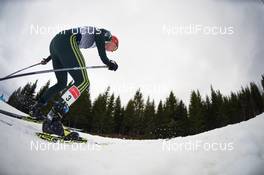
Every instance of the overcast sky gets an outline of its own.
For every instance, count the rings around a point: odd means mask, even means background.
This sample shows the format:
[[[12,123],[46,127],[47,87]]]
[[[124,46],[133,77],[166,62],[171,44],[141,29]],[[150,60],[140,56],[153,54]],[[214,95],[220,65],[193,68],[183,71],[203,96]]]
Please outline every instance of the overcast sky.
[[[49,43],[53,36],[62,29],[88,25],[105,28],[119,37],[120,45],[118,52],[108,54],[109,58],[115,60],[119,65],[118,71],[114,72],[106,70],[88,70],[88,75],[90,80],[92,99],[105,90],[107,86],[111,86],[111,91],[120,96],[124,103],[133,96],[136,90],[140,88],[145,96],[149,95],[157,101],[166,98],[171,90],[175,91],[176,96],[188,103],[191,90],[199,89],[203,96],[210,93],[210,85],[226,94],[238,90],[242,86],[246,86],[251,81],[259,82],[264,70],[264,61],[263,57],[264,49],[264,6],[261,0],[188,0],[183,1],[165,0],[99,0],[93,1],[89,0],[77,1],[41,0],[21,0],[0,1],[0,62],[1,68],[0,77],[40,61],[41,58],[49,55]],[[0,82],[0,94],[10,95],[11,92],[29,81],[39,80],[39,86],[51,79],[51,85],[56,82],[54,74],[43,74],[36,76],[31,76]],[[82,50],[87,65],[102,65],[96,49]],[[33,70],[52,69],[51,63],[45,66],[40,66]],[[199,29],[196,33],[193,29]]]

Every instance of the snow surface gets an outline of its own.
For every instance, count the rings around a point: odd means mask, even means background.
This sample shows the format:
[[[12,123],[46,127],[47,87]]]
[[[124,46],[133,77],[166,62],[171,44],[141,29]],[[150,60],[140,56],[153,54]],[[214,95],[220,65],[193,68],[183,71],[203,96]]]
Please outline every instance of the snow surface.
[[[50,143],[42,140],[35,136],[34,133],[41,130],[41,125],[13,118],[0,114],[0,175],[36,175],[41,174],[86,175],[90,174],[95,175],[182,175],[264,175],[264,114],[260,115],[255,118],[248,121],[203,133],[198,135],[186,137],[180,137],[168,140],[161,139],[157,140],[130,140],[106,138],[83,133],[79,133],[89,140],[90,144],[66,144]],[[24,114],[4,102],[0,102],[0,109],[11,111],[17,113]]]

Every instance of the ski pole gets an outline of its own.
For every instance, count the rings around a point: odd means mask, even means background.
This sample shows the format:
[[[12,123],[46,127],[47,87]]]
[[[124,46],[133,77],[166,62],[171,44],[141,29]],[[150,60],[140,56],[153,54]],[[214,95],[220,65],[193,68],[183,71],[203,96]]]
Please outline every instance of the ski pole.
[[[9,77],[20,72],[28,69],[36,66],[41,64],[41,62],[39,63],[37,63],[27,67],[19,70],[8,75],[3,78],[5,78]]]
[[[1,78],[0,77],[0,81],[7,80],[7,79],[11,79],[19,77],[27,76],[32,75],[41,74],[53,72],[58,72],[69,71],[73,71],[85,69],[91,69],[104,68],[108,68],[108,66],[90,66],[86,67],[75,67],[69,68],[53,69],[47,70],[37,71],[25,73],[21,74],[13,75]]]

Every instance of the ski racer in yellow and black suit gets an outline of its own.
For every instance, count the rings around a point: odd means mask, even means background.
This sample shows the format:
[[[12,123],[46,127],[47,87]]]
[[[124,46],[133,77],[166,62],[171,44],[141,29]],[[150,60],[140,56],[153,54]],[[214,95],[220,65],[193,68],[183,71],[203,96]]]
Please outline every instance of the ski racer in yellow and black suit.
[[[97,48],[100,57],[103,63],[108,66],[109,70],[117,71],[118,67],[115,61],[109,60],[106,54],[106,51],[110,51],[112,52],[118,50],[118,41],[117,37],[112,35],[108,30],[103,29],[99,29],[95,27],[85,26],[62,31],[55,36],[52,40],[50,44],[50,56],[42,60],[42,64],[45,64],[51,60],[52,60],[53,67],[54,69],[78,67],[85,67],[85,61],[80,50],[80,49]],[[66,72],[55,72],[57,83],[46,91],[40,99],[32,108],[30,113],[33,117],[37,119],[41,119],[45,118],[43,125],[43,132],[54,134],[62,136],[64,135],[63,126],[62,128],[61,120],[65,114],[69,111],[70,106],[78,99],[82,92],[88,88],[90,83],[86,69],[82,69],[80,70],[74,70]],[[74,84],[62,94],[60,99],[56,101],[47,116],[44,116],[41,111],[41,109],[50,99],[63,90],[67,87],[67,76],[68,72],[74,80]]]

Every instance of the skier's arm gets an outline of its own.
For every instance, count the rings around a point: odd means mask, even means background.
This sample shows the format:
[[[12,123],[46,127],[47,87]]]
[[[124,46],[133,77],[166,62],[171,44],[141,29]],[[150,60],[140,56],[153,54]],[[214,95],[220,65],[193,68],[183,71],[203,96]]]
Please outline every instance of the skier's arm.
[[[111,33],[109,31],[102,29],[101,28],[101,32],[100,34],[96,34],[95,36],[95,40],[99,55],[103,63],[107,65],[110,71],[111,70],[116,71],[118,68],[118,66],[116,62],[112,60],[109,60],[106,54],[105,45],[106,38],[107,39],[111,40]]]
[[[99,55],[101,59],[104,64],[109,65],[110,63],[110,62],[106,54],[105,45],[105,38],[104,36],[105,32],[103,31],[99,34],[95,34],[95,40]]]

